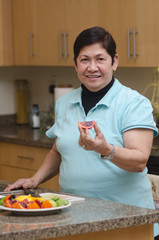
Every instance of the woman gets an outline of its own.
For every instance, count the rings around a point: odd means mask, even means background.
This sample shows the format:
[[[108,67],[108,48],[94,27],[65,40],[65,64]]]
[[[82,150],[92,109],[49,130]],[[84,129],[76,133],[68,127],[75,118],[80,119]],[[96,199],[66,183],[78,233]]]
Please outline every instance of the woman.
[[[78,77],[82,84],[81,87],[73,91],[58,99],[56,104],[55,123],[46,133],[48,137],[55,138],[55,143],[40,168],[32,178],[26,179],[21,179],[9,186],[6,190],[10,190],[18,187],[29,188],[37,187],[39,184],[56,175],[59,170],[60,176],[59,180],[61,191],[91,197],[95,197],[137,206],[149,208],[154,208],[152,195],[151,184],[147,177],[147,171],[146,164],[150,154],[153,140],[153,136],[157,136],[157,129],[153,120],[152,112],[152,108],[149,100],[135,91],[122,85],[118,80],[113,77],[113,72],[117,69],[118,63],[118,56],[116,52],[116,45],[110,33],[99,27],[94,27],[81,32],[74,43],[74,57],[75,67]],[[90,129],[82,129],[77,122],[90,121],[96,121],[94,128]],[[157,223],[155,224],[155,237],[158,233]]]

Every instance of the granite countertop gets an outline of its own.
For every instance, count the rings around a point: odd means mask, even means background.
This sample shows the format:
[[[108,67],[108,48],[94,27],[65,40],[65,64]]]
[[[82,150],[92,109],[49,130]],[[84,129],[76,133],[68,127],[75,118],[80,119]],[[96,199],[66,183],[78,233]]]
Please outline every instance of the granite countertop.
[[[19,126],[14,125],[10,126],[6,126],[0,127],[0,142],[12,143],[16,144],[20,144],[28,146],[38,147],[47,148],[51,149],[54,142],[54,139],[50,139],[46,136],[44,132],[43,132],[39,129],[32,129],[31,127],[27,126]],[[159,156],[159,136],[155,138],[154,141],[151,153],[152,156]]]
[[[153,223],[159,221],[159,211],[155,210],[141,208],[122,204],[98,199],[89,198],[85,198],[85,201],[74,202],[70,207],[57,211],[50,215],[36,216],[27,216],[15,215],[5,211],[0,210],[0,240],[16,240],[23,239],[27,240],[38,239],[46,239],[85,233],[116,229]],[[39,189],[39,192],[45,192],[49,190],[43,189]],[[0,181],[0,185],[8,183],[5,181]]]
[[[40,129],[32,129],[31,127],[27,126],[18,126],[14,125],[12,126],[6,126],[0,127],[0,142],[4,142],[9,143],[19,144],[36,147],[48,148],[51,149],[54,141],[54,139],[49,139],[43,131],[42,133]]]

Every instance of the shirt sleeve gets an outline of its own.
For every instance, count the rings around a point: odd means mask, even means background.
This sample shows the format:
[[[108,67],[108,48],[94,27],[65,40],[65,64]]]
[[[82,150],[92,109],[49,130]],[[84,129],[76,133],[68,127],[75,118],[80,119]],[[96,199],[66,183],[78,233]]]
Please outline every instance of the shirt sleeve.
[[[46,131],[46,136],[49,138],[56,138],[57,134],[56,136],[57,125],[59,124],[60,119],[61,119],[59,115],[60,115],[59,110],[59,101],[58,99],[55,105],[55,121],[52,127]]]
[[[138,95],[137,97],[131,100],[124,110],[121,125],[122,133],[128,130],[136,128],[141,128],[152,129],[153,131],[154,136],[155,138],[158,134],[158,129],[157,129],[155,121],[154,122],[152,111],[153,113],[153,109],[149,100],[145,97],[141,95]]]

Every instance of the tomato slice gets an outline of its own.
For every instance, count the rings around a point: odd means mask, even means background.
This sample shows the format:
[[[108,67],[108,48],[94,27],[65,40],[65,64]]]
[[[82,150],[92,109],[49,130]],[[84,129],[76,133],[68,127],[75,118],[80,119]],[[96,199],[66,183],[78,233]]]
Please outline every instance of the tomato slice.
[[[85,121],[83,122],[78,122],[79,126],[84,129],[90,129],[95,125],[95,121]]]

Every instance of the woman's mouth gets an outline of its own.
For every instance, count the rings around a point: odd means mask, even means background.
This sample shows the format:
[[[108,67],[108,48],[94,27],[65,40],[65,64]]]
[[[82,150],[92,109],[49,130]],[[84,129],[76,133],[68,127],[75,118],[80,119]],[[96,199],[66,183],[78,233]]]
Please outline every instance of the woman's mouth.
[[[101,77],[101,75],[86,75],[86,77],[92,79]]]

